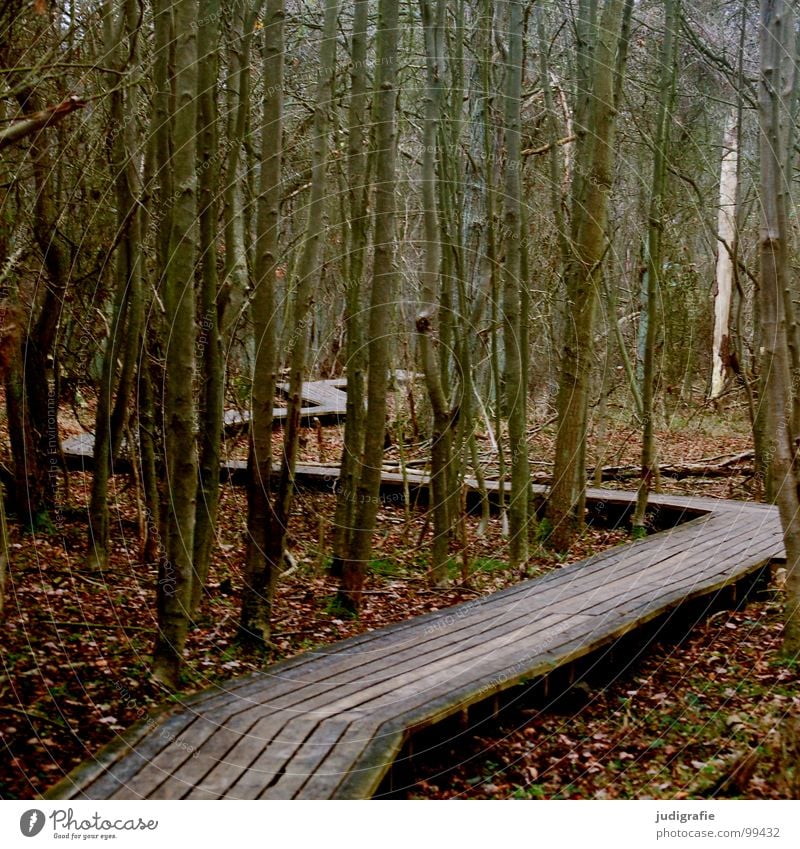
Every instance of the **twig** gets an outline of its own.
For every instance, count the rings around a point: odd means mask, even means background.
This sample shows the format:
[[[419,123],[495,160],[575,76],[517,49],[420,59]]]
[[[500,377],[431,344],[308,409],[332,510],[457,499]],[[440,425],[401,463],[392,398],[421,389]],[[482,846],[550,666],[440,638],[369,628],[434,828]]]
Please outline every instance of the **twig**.
[[[549,152],[553,147],[560,146],[570,143],[576,140],[577,136],[573,134],[536,148],[529,148],[525,149],[520,152],[520,156],[530,156],[541,155]]]
[[[0,710],[5,711],[23,716],[29,719],[45,722],[62,730],[68,729],[64,722],[56,720],[46,715],[35,712],[8,706],[2,706]]]
[[[98,629],[119,629],[137,631],[153,631],[151,627],[140,626],[112,623],[103,623],[81,622],[66,621],[46,620],[47,624],[51,624],[57,627],[95,628]]]

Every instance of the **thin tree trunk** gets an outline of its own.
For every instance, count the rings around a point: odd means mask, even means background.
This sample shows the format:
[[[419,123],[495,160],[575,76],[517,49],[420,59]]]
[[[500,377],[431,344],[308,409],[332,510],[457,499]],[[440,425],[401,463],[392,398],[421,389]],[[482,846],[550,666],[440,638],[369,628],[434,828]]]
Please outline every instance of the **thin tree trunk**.
[[[9,540],[6,519],[6,494],[5,487],[0,482],[0,624],[5,620],[5,607],[7,576],[9,564]],[[8,365],[5,357],[13,347],[8,344],[9,336],[13,339],[14,333],[9,326],[14,324],[8,309],[7,304],[0,300],[0,328],[2,328],[2,339],[0,339],[0,380],[5,381]],[[7,254],[6,225],[5,215],[0,212],[0,263],[5,260]]]
[[[724,132],[720,179],[718,225],[718,253],[716,267],[716,287],[714,307],[714,327],[712,357],[712,377],[710,398],[715,399],[720,396],[724,388],[730,354],[730,337],[729,328],[731,303],[734,285],[734,251],[736,239],[736,208],[738,192],[738,127],[737,112],[733,111]]]
[[[773,486],[783,529],[787,570],[783,651],[790,658],[797,658],[800,653],[800,503],[796,470],[795,435],[792,429],[792,390],[784,300],[783,293],[789,284],[787,182],[785,170],[787,137],[784,93],[786,56],[793,56],[794,34],[794,17],[786,0],[761,0],[761,82],[759,93],[762,225],[760,239],[760,274],[759,297],[768,428],[772,442],[770,454]]]
[[[415,323],[421,362],[431,406],[433,422],[431,437],[431,506],[434,534],[429,575],[436,586],[447,584],[450,531],[448,475],[452,452],[451,416],[443,376],[443,369],[433,336],[436,332],[442,255],[440,223],[437,208],[437,139],[440,121],[444,78],[444,19],[446,8],[443,0],[420,0],[426,55],[426,81],[423,135],[422,192],[424,230],[424,268],[421,274],[421,301]]]
[[[145,509],[145,536],[142,541],[141,552],[142,562],[147,565],[157,563],[161,554],[159,479],[157,465],[158,448],[157,450],[156,418],[148,351],[145,344],[141,352],[138,367],[136,403],[138,426],[139,454]]]
[[[585,108],[579,108],[579,115],[585,116],[585,123],[576,121],[580,131],[572,193],[571,258],[565,270],[567,298],[573,312],[572,320],[567,322],[557,405],[559,422],[556,443],[553,483],[548,500],[548,518],[551,524],[550,542],[556,549],[567,549],[584,522],[585,502],[585,452],[591,367],[593,358],[596,303],[606,246],[607,201],[613,178],[616,96],[625,65],[614,60],[624,53],[629,35],[629,23],[633,4],[630,0],[607,0],[604,6],[591,59],[591,71],[581,70],[581,77],[589,87],[579,92],[579,105],[585,99]],[[585,57],[579,53],[581,69]]]
[[[347,162],[349,211],[345,318],[347,391],[346,414],[334,526],[332,575],[340,577],[351,541],[355,503],[357,460],[363,449],[365,404],[364,391],[364,359],[362,301],[364,263],[367,240],[368,158],[365,149],[368,104],[367,73],[368,22],[369,0],[356,0],[354,5],[351,56],[351,85],[349,105]]]
[[[374,148],[376,160],[374,231],[374,255],[367,341],[368,368],[367,377],[367,413],[363,454],[360,459],[351,551],[344,565],[339,598],[344,605],[356,611],[360,608],[366,567],[371,557],[372,539],[377,516],[384,445],[388,375],[390,363],[389,335],[387,329],[391,327],[397,281],[394,246],[396,223],[396,98],[399,21],[399,0],[379,0],[377,38]]]
[[[108,338],[106,342],[95,418],[92,485],[89,514],[88,562],[89,568],[105,568],[108,562],[109,548],[109,501],[108,486],[113,462],[121,442],[122,426],[126,417],[138,350],[142,315],[141,284],[141,218],[138,201],[138,171],[135,153],[135,123],[125,120],[125,114],[136,112],[136,87],[114,90],[115,74],[109,74],[111,115],[114,126],[124,128],[114,136],[111,163],[116,192],[116,230],[123,233],[115,258],[115,292]],[[136,59],[138,15],[136,4],[127,0],[117,19],[111,3],[104,3],[103,19],[106,62],[119,72]],[[117,364],[121,355],[125,359],[122,373],[117,381]],[[116,389],[116,404],[111,408]],[[129,46],[122,42],[128,38]]]
[[[153,661],[153,674],[156,680],[173,690],[178,686],[184,646],[189,623],[194,577],[193,560],[198,471],[193,390],[195,373],[195,294],[193,285],[197,250],[197,178],[195,173],[197,121],[197,0],[173,0],[175,50],[173,152],[168,165],[172,173],[175,189],[175,201],[170,213],[170,235],[164,292],[165,307],[168,320],[166,350],[166,380],[164,410],[167,487],[166,557],[160,565],[158,585],[158,630]]]
[[[646,248],[647,299],[646,304],[647,328],[644,353],[642,391],[642,451],[641,456],[642,474],[637,493],[637,503],[632,522],[634,533],[645,533],[645,517],[648,499],[655,475],[656,451],[654,433],[654,413],[655,351],[658,303],[662,268],[662,241],[664,226],[664,199],[666,184],[666,166],[670,135],[670,125],[677,73],[677,28],[680,15],[680,0],[665,0],[665,26],[661,58],[660,101],[658,111],[652,181],[648,218],[648,230]]]
[[[33,236],[42,256],[43,267],[31,295],[31,311],[21,343],[21,355],[8,374],[11,399],[9,410],[9,424],[17,481],[24,484],[15,495],[23,510],[24,521],[32,527],[51,527],[50,511],[55,507],[56,491],[61,458],[58,428],[58,401],[48,374],[47,359],[53,354],[65,295],[69,279],[70,260],[57,223],[59,171],[53,159],[46,134],[36,134],[31,137],[29,150],[35,189],[34,211],[32,223]],[[28,115],[39,110],[38,93],[25,89],[16,94],[22,113]],[[19,304],[16,290],[12,296]],[[25,433],[13,433],[21,428]]]
[[[225,246],[223,279],[218,298],[219,321],[225,348],[229,348],[232,335],[241,319],[241,311],[246,292],[247,277],[246,218],[242,200],[242,178],[240,164],[246,139],[250,104],[251,72],[251,42],[260,3],[235,0],[231,6],[231,23],[227,54],[227,72],[226,86],[228,94],[227,151],[223,197],[223,225]],[[271,77],[265,77],[268,86],[275,85]],[[212,17],[209,13],[203,12],[206,18]]]
[[[9,541],[5,510],[5,491],[3,486],[0,482],[0,623],[4,621],[5,617],[5,605],[7,576],[9,561]]]
[[[35,529],[48,521],[48,503],[44,471],[36,460],[36,448],[34,440],[34,431],[30,418],[30,409],[26,398],[23,371],[21,365],[25,359],[18,335],[12,339],[13,352],[8,361],[5,379],[6,409],[11,450],[14,463],[14,502],[17,506],[18,517],[23,524]],[[20,328],[23,324],[22,309],[19,303],[16,288],[9,291],[9,301]]]
[[[198,90],[199,190],[198,194],[201,276],[201,310],[198,346],[201,375],[200,402],[199,482],[193,557],[195,573],[191,603],[192,615],[197,611],[207,579],[217,520],[220,484],[221,443],[223,434],[224,370],[218,312],[217,237],[217,220],[218,146],[216,92],[219,32],[219,0],[209,0],[205,3],[198,31]]]
[[[272,600],[280,566],[267,558],[267,531],[271,517],[270,485],[272,470],[272,430],[279,333],[276,292],[280,245],[280,213],[281,193],[284,39],[285,0],[267,0],[263,34],[263,76],[272,83],[264,89],[262,103],[261,138],[262,143],[252,308],[255,355],[251,411],[248,464],[248,532],[240,629],[242,636],[263,645],[269,641]]]
[[[301,421],[302,385],[307,365],[311,306],[322,278],[323,237],[326,225],[326,184],[329,143],[329,119],[335,74],[338,0],[326,0],[320,55],[320,64],[312,130],[312,175],[306,227],[297,268],[297,280],[293,313],[294,319],[290,350],[289,387],[281,469],[266,542],[266,558],[271,570],[279,570],[282,562],[294,488],[294,479]]]
[[[522,278],[521,153],[521,91],[523,71],[523,5],[521,0],[509,2],[509,38],[504,101],[504,133],[506,154],[504,227],[505,231],[505,258],[503,288],[503,312],[505,403],[508,420],[511,469],[511,485],[509,509],[509,561],[512,568],[524,566],[528,557],[528,491],[530,480],[526,434],[527,403],[526,376],[523,371],[524,354],[522,348],[526,344],[527,334],[522,332],[521,307],[521,288],[527,284]]]

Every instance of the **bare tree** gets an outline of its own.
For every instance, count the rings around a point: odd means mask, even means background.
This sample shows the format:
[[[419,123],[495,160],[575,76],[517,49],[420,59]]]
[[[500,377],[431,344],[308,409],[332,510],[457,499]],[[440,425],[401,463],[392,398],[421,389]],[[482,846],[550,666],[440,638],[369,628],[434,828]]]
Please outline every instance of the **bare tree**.
[[[261,165],[252,307],[255,354],[248,460],[248,530],[240,626],[243,636],[263,644],[269,640],[271,602],[281,566],[267,558],[268,529],[271,519],[270,485],[272,474],[272,429],[279,332],[276,291],[279,259],[283,108],[284,25],[285,13],[284,0],[267,0],[263,32],[263,73],[270,84],[265,86],[262,101],[261,134]]]
[[[527,334],[525,327],[527,316],[522,310],[521,293],[526,285],[523,275],[523,225],[522,214],[521,99],[523,71],[523,3],[509,2],[509,37],[504,99],[504,135],[506,152],[504,228],[505,232],[505,259],[503,289],[503,318],[505,373],[505,403],[508,421],[511,462],[511,486],[509,509],[509,558],[511,567],[524,566],[528,557],[528,498],[530,479],[527,444],[527,373],[523,366],[526,358]]]
[[[374,254],[367,340],[368,363],[367,384],[367,415],[363,452],[359,464],[351,548],[343,567],[340,595],[343,604],[353,610],[360,608],[366,566],[371,556],[372,540],[378,509],[385,435],[386,401],[390,360],[389,342],[397,280],[395,264],[396,182],[396,98],[399,21],[399,0],[380,0],[378,14],[375,96],[373,119],[375,124],[374,145],[376,162],[374,216]]]
[[[125,120],[125,115],[136,112],[138,95],[137,86],[115,87],[115,74],[109,74],[112,90],[110,107],[112,126],[118,129],[113,135],[111,163],[112,178],[116,191],[116,256],[111,264],[115,275],[112,317],[106,342],[95,417],[94,468],[89,516],[88,562],[91,567],[105,568],[108,562],[109,532],[109,503],[108,484],[115,456],[119,451],[124,426],[127,420],[143,322],[143,276],[141,192],[135,121]],[[125,73],[136,67],[139,48],[140,15],[136,3],[127,0],[117,15],[111,2],[104,3],[103,15],[106,61],[116,73]]]
[[[420,0],[426,60],[425,110],[423,132],[422,193],[424,229],[424,267],[421,274],[421,301],[416,319],[417,336],[421,362],[432,410],[433,425],[431,435],[431,505],[434,535],[430,571],[432,581],[439,586],[447,582],[449,544],[452,518],[449,514],[449,477],[452,458],[452,418],[445,380],[446,370],[441,361],[435,337],[440,296],[440,280],[442,256],[441,234],[437,203],[437,137],[440,129],[442,98],[445,76],[444,35],[446,4],[441,0],[436,3]]]
[[[585,463],[590,378],[593,359],[595,314],[602,274],[602,265],[608,247],[607,204],[613,176],[617,92],[621,84],[625,61],[616,61],[626,54],[633,0],[605,0],[598,22],[596,4],[588,0],[580,0],[577,61],[579,76],[575,124],[579,129],[572,189],[570,256],[565,268],[566,292],[571,314],[566,327],[557,405],[558,429],[552,487],[548,499],[548,518],[552,526],[550,542],[557,548],[565,550],[584,521],[586,477]]]
[[[644,313],[647,323],[645,338],[641,397],[642,401],[642,446],[641,461],[642,475],[637,495],[637,503],[632,522],[634,532],[643,533],[647,503],[653,480],[657,473],[654,422],[655,355],[658,309],[658,300],[661,294],[662,268],[662,242],[665,223],[664,201],[667,182],[667,161],[674,94],[678,71],[677,28],[680,15],[680,0],[664,0],[665,27],[662,44],[659,91],[659,103],[656,124],[655,145],[645,250],[646,300]]]
[[[195,573],[191,602],[192,614],[197,610],[207,578],[217,522],[220,486],[221,443],[223,433],[224,369],[220,330],[219,285],[217,269],[218,208],[216,193],[219,171],[218,165],[219,151],[217,101],[217,83],[220,28],[220,0],[211,0],[204,4],[203,13],[198,29],[198,210],[199,218],[200,306],[198,346],[200,371],[200,387],[199,478],[193,554]]]
[[[153,659],[153,675],[159,682],[173,689],[178,686],[183,651],[190,618],[194,576],[193,562],[198,470],[194,398],[195,360],[195,298],[194,281],[197,252],[197,178],[195,170],[197,135],[197,0],[175,0],[171,3],[175,42],[174,103],[171,154],[165,165],[172,172],[175,200],[170,212],[170,234],[164,278],[164,297],[167,323],[164,419],[166,462],[166,494],[168,505],[164,530],[166,556],[159,565],[158,588],[158,630]]]
[[[775,497],[782,523],[787,561],[784,643],[782,648],[788,657],[797,658],[800,653],[800,500],[798,496],[797,445],[792,425],[792,389],[785,309],[785,294],[790,288],[788,249],[789,178],[786,172],[788,133],[787,100],[796,61],[794,33],[795,23],[794,4],[781,0],[762,0],[760,38],[761,74],[759,94],[761,223],[759,299],[765,379],[765,400],[771,444],[769,452]]]
[[[364,389],[365,380],[364,321],[362,302],[364,268],[368,229],[368,214],[367,207],[369,183],[368,156],[366,147],[369,98],[367,66],[368,44],[369,0],[355,0],[351,42],[351,84],[349,101],[347,158],[349,218],[347,226],[347,255],[345,307],[347,389],[346,415],[334,524],[332,575],[341,577],[343,563],[351,544],[355,503],[353,495],[357,478],[357,460],[363,449],[365,408]]]

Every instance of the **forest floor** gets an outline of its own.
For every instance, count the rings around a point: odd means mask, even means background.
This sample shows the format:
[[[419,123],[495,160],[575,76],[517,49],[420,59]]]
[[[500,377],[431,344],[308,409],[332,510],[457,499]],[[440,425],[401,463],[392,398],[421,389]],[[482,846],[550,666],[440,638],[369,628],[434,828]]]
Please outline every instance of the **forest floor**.
[[[787,795],[770,777],[768,767],[775,725],[784,710],[800,708],[797,674],[772,660],[780,638],[780,594],[777,589],[741,611],[715,615],[678,647],[656,647],[631,674],[571,705],[539,714],[528,709],[506,717],[492,738],[478,737],[447,756],[461,765],[454,770],[434,761],[422,765],[409,797],[509,798],[676,798],[701,794],[722,775],[755,745],[761,746],[757,768],[728,790],[757,798]],[[155,625],[154,603],[155,571],[139,564],[135,494],[125,478],[114,479],[112,522],[114,547],[108,570],[90,573],[83,564],[90,477],[73,473],[52,533],[26,534],[11,522],[12,553],[0,676],[0,736],[4,750],[0,770],[0,798],[32,798],[164,699],[148,673]],[[499,521],[494,517],[486,534],[478,538],[476,520],[468,520],[469,580],[465,585],[458,556],[453,559],[453,585],[444,591],[429,588],[425,573],[430,534],[422,514],[389,503],[382,508],[364,609],[358,621],[343,617],[335,604],[336,582],[327,575],[333,496],[301,490],[294,505],[289,547],[298,565],[280,583],[275,609],[274,647],[268,658],[241,647],[236,640],[246,496],[241,488],[223,487],[221,517],[206,597],[187,644],[185,690],[190,692],[293,654],[508,586],[522,577],[508,570]],[[746,450],[750,443],[745,424],[709,411],[687,415],[659,434],[663,461],[688,461]],[[625,540],[626,531],[590,528],[565,556],[538,550],[528,573],[535,576]],[[618,422],[590,441],[590,459],[603,447],[603,464],[636,463],[636,428]],[[664,489],[733,498],[753,498],[751,478],[744,477],[663,481]],[[308,430],[302,460],[330,462],[339,459],[341,428],[325,428],[320,437]],[[552,454],[552,426],[531,428],[532,461],[544,464]]]

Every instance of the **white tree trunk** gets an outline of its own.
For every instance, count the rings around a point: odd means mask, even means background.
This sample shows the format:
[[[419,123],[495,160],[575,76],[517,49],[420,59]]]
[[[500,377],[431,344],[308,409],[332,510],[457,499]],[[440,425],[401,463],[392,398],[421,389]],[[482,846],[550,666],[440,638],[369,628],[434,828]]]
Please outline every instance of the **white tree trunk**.
[[[729,341],[729,320],[734,277],[733,252],[736,235],[736,210],[738,149],[737,118],[735,110],[730,116],[724,135],[720,177],[720,195],[718,225],[718,254],[716,268],[715,320],[714,324],[711,399],[719,398],[723,390],[727,369],[727,357]]]

